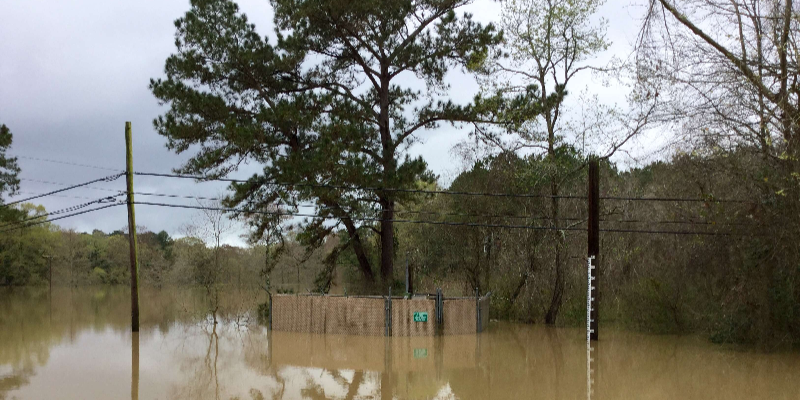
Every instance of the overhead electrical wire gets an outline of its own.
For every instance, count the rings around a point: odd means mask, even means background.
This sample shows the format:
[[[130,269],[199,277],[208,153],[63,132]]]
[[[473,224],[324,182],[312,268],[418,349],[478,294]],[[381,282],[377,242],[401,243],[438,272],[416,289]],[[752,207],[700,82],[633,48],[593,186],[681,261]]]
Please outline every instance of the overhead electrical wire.
[[[71,186],[71,184],[46,180],[42,180],[29,178],[20,178],[20,180],[25,181],[41,183],[50,185],[61,186]],[[88,185],[81,188],[101,191],[112,192],[119,192],[124,190],[113,189],[93,186],[88,186]]]
[[[475,192],[436,190],[389,188],[368,187],[347,185],[313,184],[309,183],[291,183],[269,182],[265,184],[271,185],[297,187],[307,187],[352,190],[377,191],[409,193],[473,196],[527,198],[587,199],[587,196],[575,195],[548,195],[519,193]],[[645,201],[684,202],[706,202],[729,203],[750,203],[753,201],[734,199],[694,198],[650,197],[640,197],[600,196],[601,200]],[[174,174],[143,172],[133,172],[136,175],[175,178],[238,183],[248,183],[247,179],[223,178],[216,178],[194,175]]]
[[[92,197],[82,196],[65,195],[61,194],[52,194],[51,197],[67,198],[80,199],[90,200],[93,199]],[[19,194],[32,195],[38,195],[43,193],[38,192],[20,191],[15,192]],[[12,197],[18,197],[16,195]]]
[[[407,193],[452,195],[467,196],[501,197],[516,198],[549,198],[572,199],[586,199],[586,196],[568,195],[548,195],[516,193],[478,192],[453,191],[437,190],[413,189],[391,188],[365,187],[360,186],[300,183],[266,182],[267,185],[285,186],[292,187],[306,187],[349,190],[378,191]],[[229,178],[211,178],[202,176],[143,172],[134,172],[135,175],[201,180],[206,181],[216,181],[238,183],[247,183],[249,180]]]
[[[382,191],[412,193],[472,196],[503,197],[530,198],[586,199],[586,196],[576,195],[551,195],[516,193],[467,192],[461,191],[434,190],[368,187],[356,186],[300,183],[287,183],[271,182],[267,184],[282,186],[310,187],[351,190]],[[753,203],[749,200],[735,199],[695,198],[649,197],[599,196],[601,200],[636,201],[692,202],[733,203]],[[203,176],[167,173],[135,172],[134,175],[190,179],[208,181],[215,181],[239,183],[247,183],[247,179],[223,178],[212,178]],[[18,158],[98,169],[112,171],[123,171],[120,169],[116,169],[87,164],[29,156],[17,155]],[[99,188],[92,188],[98,190],[110,190]],[[39,181],[45,183],[51,183],[46,181]],[[218,199],[208,198],[212,200]],[[37,180],[27,179],[33,181]]]
[[[162,207],[206,210],[247,214],[255,214],[277,216],[298,217],[321,218],[333,220],[337,220],[340,218],[323,216],[317,214],[270,211],[246,210],[234,208],[219,207],[199,206],[179,204],[134,201],[134,205],[146,205]],[[587,228],[537,226],[521,225],[496,224],[480,223],[458,222],[423,220],[391,219],[387,221],[398,223],[425,224],[438,225],[458,226],[487,227],[518,229],[543,230],[550,230],[561,231],[565,230],[574,231],[585,231]],[[352,221],[371,222],[379,222],[384,220],[380,218],[369,217],[349,217]]]
[[[0,233],[12,231],[22,229],[33,226],[50,222],[79,215],[93,212],[125,204],[127,204],[123,202],[117,202],[119,203],[108,204],[103,206],[81,211],[76,212],[54,218],[51,218],[46,220],[33,222],[13,227],[8,229],[0,230]]]
[[[708,225],[715,226],[713,225],[728,226],[762,226],[762,224],[741,222],[729,222],[707,221],[691,221],[669,220],[659,220],[655,221],[639,220],[624,220],[602,219],[599,222],[626,223],[635,223],[658,224],[666,224],[689,225]]]
[[[716,199],[712,197],[710,198],[683,198],[661,197],[631,197],[609,196],[600,196],[599,198],[602,200],[636,201],[647,201],[670,202],[693,202],[716,203],[753,203],[753,201],[737,199]]]
[[[94,183],[101,182],[109,182],[114,180],[125,174],[124,173],[120,173],[118,174],[112,175],[105,177],[82,183],[74,185],[68,187],[53,191],[34,196],[4,204],[3,206],[9,206],[25,202],[39,198],[51,195],[70,190],[81,187],[87,186]]]
[[[699,231],[680,231],[658,230],[623,229],[609,228],[600,228],[600,232],[621,233],[631,233],[654,234],[663,234],[686,235],[718,236],[763,236],[752,232],[743,233],[737,232],[721,232]]]
[[[415,189],[385,188],[321,184],[269,182],[265,184],[293,187],[307,187],[335,189],[447,195],[516,198],[539,198],[586,199],[586,196],[570,195],[549,195],[518,193],[476,192]],[[496,224],[403,219],[393,219],[389,221],[400,223],[511,228],[541,230],[566,230],[585,231],[585,228]],[[205,209],[250,214],[262,214],[333,219],[337,218],[305,213],[255,211],[232,208],[146,202],[135,202],[135,204],[196,209]],[[697,198],[645,197],[600,196],[602,200],[683,202],[749,203],[752,201],[731,199]],[[122,172],[117,174],[30,197],[5,204],[9,206],[47,196],[57,196],[57,193],[81,187],[88,189],[114,192],[123,195],[126,191],[106,188],[90,187],[92,183],[113,181],[126,173]],[[458,213],[444,213],[428,211],[398,210],[398,214],[410,214],[489,218],[510,218],[552,220],[552,218],[514,215],[489,215]],[[607,228],[600,228],[604,232],[673,234],[690,235],[716,235],[729,236],[738,234],[729,232],[650,230]],[[140,172],[134,172],[135,175],[226,182],[245,183],[249,180],[227,178],[213,178],[192,175]],[[697,221],[652,221],[630,220],[601,220],[601,222],[622,223],[646,223],[708,225],[737,225],[736,223]],[[136,195],[219,201],[221,198],[148,192],[132,192]],[[92,165],[27,156],[16,156],[24,159],[114,171],[120,170]],[[369,217],[352,217],[353,221],[378,222],[383,218]],[[119,204],[112,204],[98,208],[47,220],[46,222],[105,208]],[[64,186],[68,184],[49,181],[20,178],[24,180]],[[53,215],[74,210],[76,208],[70,207],[47,214]],[[292,207],[312,207],[329,208],[312,204],[297,204]],[[583,219],[566,217],[558,219],[566,221],[579,221]],[[98,201],[93,201],[79,206],[83,208]],[[31,219],[37,219],[43,216],[38,216]],[[751,225],[742,223],[738,225]],[[110,197],[104,199],[114,199]]]
[[[55,163],[64,165],[68,165],[82,167],[108,171],[119,172],[123,171],[123,169],[117,168],[102,167],[100,166],[85,164],[66,161],[50,159],[38,157],[34,157],[22,155],[14,155],[13,157],[30,160],[45,162]]]
[[[552,217],[541,216],[537,217],[532,216],[489,214],[447,213],[429,211],[407,210],[397,210],[396,213],[401,214],[411,214],[430,215],[483,218],[502,218],[536,220],[552,220]],[[714,222],[690,221],[669,221],[619,220],[606,220],[604,219],[600,222],[629,223],[677,224],[698,225],[742,225],[747,226],[752,224],[740,223]],[[188,195],[181,195],[165,193],[145,192],[134,191],[134,195],[192,199],[202,200],[219,201],[223,199],[217,197],[211,197]],[[94,187],[85,187],[89,189],[98,190],[125,194],[124,190]],[[58,182],[30,179],[22,178],[25,180],[43,183],[63,186],[68,184]],[[568,217],[563,217],[559,220],[570,221],[577,221],[584,220],[584,218]],[[312,204],[298,204],[297,207],[315,207],[318,205]],[[661,198],[657,200],[669,200],[666,198]],[[693,199],[676,199],[689,201]],[[319,206],[322,209],[327,209],[328,207]]]
[[[270,211],[246,210],[235,208],[201,206],[135,201],[134,204],[174,208],[195,209],[248,214],[256,214],[277,216],[322,218],[336,220],[340,218],[323,216],[317,214]],[[538,230],[563,231],[586,231],[586,228],[572,227],[561,227],[518,225],[460,222],[398,219],[387,220],[396,223],[424,224],[435,225],[481,227]],[[601,228],[600,232],[627,233],[666,234],[683,235],[722,236],[750,236],[751,233],[743,234],[731,232],[689,231],[655,230],[638,230],[607,228]],[[383,219],[371,217],[351,217],[350,220],[365,222],[379,222]]]
[[[396,210],[395,214],[411,214],[460,217],[521,219],[530,220],[552,220],[552,217],[544,216],[537,216],[490,214],[458,213],[451,213],[431,211],[411,210]],[[600,222],[624,223],[642,223],[665,224],[702,225],[708,225],[759,226],[755,224],[720,222],[696,221],[664,220],[655,221],[635,220],[619,220],[601,219]],[[152,196],[174,198],[178,198],[219,201],[223,199],[220,198],[185,195],[180,195],[163,193],[143,192],[134,192],[135,195]],[[568,221],[582,221],[587,218],[574,217],[560,217],[559,220]],[[310,204],[298,204],[297,207],[316,207],[319,205]],[[322,209],[329,209],[329,207],[319,206]]]
[[[43,218],[47,218],[51,216],[56,215],[73,212],[90,206],[96,204],[107,203],[116,201],[116,197],[120,197],[122,194],[115,196],[110,196],[101,198],[88,202],[45,213],[37,215],[29,216],[18,221],[12,221],[2,225],[0,225],[0,229],[13,225],[25,224],[26,222]]]

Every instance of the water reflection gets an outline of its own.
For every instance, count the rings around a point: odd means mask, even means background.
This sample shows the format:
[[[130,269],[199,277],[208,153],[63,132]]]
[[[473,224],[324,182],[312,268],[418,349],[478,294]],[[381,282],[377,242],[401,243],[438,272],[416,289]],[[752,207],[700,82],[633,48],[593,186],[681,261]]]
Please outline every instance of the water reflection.
[[[95,288],[70,291],[54,289],[52,308],[46,290],[0,291],[0,399],[251,399],[466,399],[566,399],[587,398],[589,385],[585,336],[581,329],[548,329],[543,327],[496,323],[483,335],[399,338],[328,336],[267,331],[251,323],[244,303],[257,304],[257,293],[232,294],[214,324],[202,295],[190,290],[142,291],[142,333],[129,333],[129,295],[122,289]],[[593,399],[647,398],[652,399],[796,399],[800,393],[800,356],[796,354],[764,354],[727,350],[690,337],[652,336],[606,330],[594,351]]]
[[[132,332],[131,337],[131,400],[139,400],[139,332]]]

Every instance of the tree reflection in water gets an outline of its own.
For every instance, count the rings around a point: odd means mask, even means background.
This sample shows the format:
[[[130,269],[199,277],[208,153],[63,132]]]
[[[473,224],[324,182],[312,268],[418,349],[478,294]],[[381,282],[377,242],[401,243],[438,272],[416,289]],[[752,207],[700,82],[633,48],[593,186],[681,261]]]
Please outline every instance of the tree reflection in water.
[[[131,400],[139,400],[139,375],[140,371],[139,364],[139,358],[140,354],[139,347],[139,332],[132,332],[131,335]]]

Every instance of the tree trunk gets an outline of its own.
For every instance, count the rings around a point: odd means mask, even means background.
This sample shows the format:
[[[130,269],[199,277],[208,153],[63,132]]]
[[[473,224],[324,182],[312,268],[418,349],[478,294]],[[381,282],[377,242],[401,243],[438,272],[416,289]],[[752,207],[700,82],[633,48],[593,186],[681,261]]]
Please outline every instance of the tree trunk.
[[[360,270],[365,279],[369,283],[374,283],[375,280],[371,265],[364,251],[363,244],[352,220],[344,219],[343,221],[347,230],[350,239],[350,243],[356,256]]]
[[[394,238],[393,224],[394,214],[394,203],[389,200],[386,204],[382,204],[383,209],[381,223],[381,277],[385,284],[392,284],[393,280]]]
[[[564,277],[564,268],[561,253],[564,247],[564,236],[560,230],[559,215],[559,200],[557,197],[559,194],[558,175],[558,163],[555,152],[555,125],[557,118],[558,107],[556,108],[553,115],[548,113],[545,115],[548,131],[548,157],[551,164],[551,206],[551,212],[553,231],[556,236],[555,259],[554,258],[555,278],[552,295],[551,302],[545,317],[545,323],[551,325],[556,323],[557,318],[562,301],[565,284]],[[544,78],[542,75],[539,80],[544,84]]]
[[[379,95],[380,107],[380,118],[379,125],[382,148],[383,180],[382,185],[386,188],[391,188],[396,174],[395,155],[395,149],[390,129],[389,104],[390,78],[387,61],[381,64],[381,86]],[[384,284],[393,284],[394,233],[393,229],[394,207],[393,193],[387,192],[380,195],[381,215],[381,276]]]
[[[565,285],[562,255],[562,250],[564,246],[564,238],[560,230],[555,230],[556,237],[555,260],[555,278],[552,296],[550,305],[545,317],[546,324],[555,324],[562,302]],[[555,176],[553,176],[551,182],[551,193],[554,197],[551,199],[552,205],[552,219],[554,228],[560,228],[559,221],[559,202],[557,196],[559,192]]]

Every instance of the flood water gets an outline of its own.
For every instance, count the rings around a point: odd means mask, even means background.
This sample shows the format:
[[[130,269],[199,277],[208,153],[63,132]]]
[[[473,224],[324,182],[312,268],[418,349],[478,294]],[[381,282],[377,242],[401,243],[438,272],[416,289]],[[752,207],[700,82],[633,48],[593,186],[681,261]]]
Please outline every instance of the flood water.
[[[256,292],[224,295],[216,325],[207,312],[208,301],[198,290],[142,290],[142,331],[137,335],[130,334],[130,293],[120,288],[55,289],[51,299],[46,290],[0,290],[0,399],[445,399],[800,399],[800,353],[767,354],[722,348],[697,337],[654,336],[606,329],[592,353],[592,375],[587,374],[587,350],[584,330],[493,322],[483,334],[433,338],[403,338],[328,336],[266,331],[247,310],[262,300]]]

